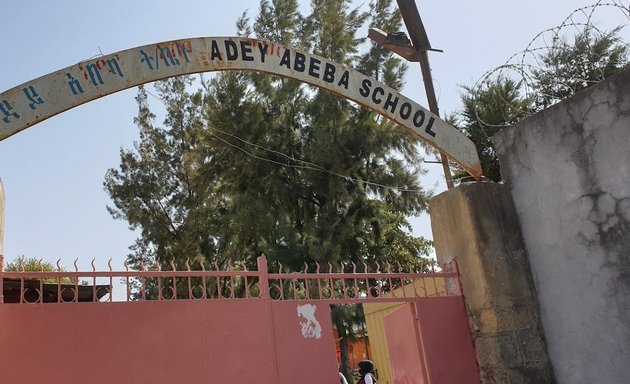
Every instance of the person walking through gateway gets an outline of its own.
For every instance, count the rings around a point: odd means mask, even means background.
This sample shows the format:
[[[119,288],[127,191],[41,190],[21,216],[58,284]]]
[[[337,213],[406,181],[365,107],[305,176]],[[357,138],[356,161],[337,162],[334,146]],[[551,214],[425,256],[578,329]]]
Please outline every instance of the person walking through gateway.
[[[357,384],[376,384],[376,382],[373,363],[369,360],[363,360],[358,363],[359,373],[361,377]]]

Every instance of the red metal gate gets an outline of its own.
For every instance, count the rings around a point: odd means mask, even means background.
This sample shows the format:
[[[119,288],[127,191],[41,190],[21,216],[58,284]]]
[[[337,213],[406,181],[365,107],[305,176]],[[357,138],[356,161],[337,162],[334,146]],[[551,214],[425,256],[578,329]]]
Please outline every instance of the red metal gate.
[[[322,272],[318,265],[315,272],[285,273],[280,265],[275,273],[269,273],[266,258],[259,257],[257,271],[249,271],[241,265],[221,270],[201,265],[195,270],[186,264],[184,270],[120,271],[60,272],[4,272],[0,271],[0,316],[0,383],[62,382],[67,384],[82,383],[226,383],[238,381],[257,383],[334,383],[338,379],[329,304],[384,302],[408,302],[417,327],[416,347],[425,369],[422,383],[473,383],[479,381],[465,317],[457,273],[421,273],[377,267],[370,271],[367,266],[342,266],[338,269],[347,273]],[[459,356],[457,361],[444,360],[445,353]],[[446,312],[450,319],[439,318]]]
[[[408,303],[391,313],[387,315],[384,320],[387,339],[387,345],[389,352],[394,379],[396,383],[417,384],[426,384],[428,373],[425,367],[425,359],[422,353],[422,349],[418,347],[417,339],[419,335],[411,335],[417,337],[410,337],[408,330],[411,329],[417,332],[415,309],[413,303]]]

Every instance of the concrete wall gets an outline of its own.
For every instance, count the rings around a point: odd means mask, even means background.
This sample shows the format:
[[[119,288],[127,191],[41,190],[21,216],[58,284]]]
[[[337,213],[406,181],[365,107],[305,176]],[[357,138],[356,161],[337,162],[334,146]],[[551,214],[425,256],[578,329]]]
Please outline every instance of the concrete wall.
[[[449,190],[432,199],[429,209],[431,216],[433,234],[438,261],[442,266],[455,259],[459,268],[462,288],[482,383],[520,384],[531,383],[542,384],[555,382],[546,349],[536,296],[514,205],[506,186],[494,183],[476,183]]]
[[[627,383],[630,379],[630,71],[602,82],[565,101],[497,134],[494,138],[500,161],[502,174],[512,193],[530,259],[551,359],[558,382],[564,384],[595,383]]]

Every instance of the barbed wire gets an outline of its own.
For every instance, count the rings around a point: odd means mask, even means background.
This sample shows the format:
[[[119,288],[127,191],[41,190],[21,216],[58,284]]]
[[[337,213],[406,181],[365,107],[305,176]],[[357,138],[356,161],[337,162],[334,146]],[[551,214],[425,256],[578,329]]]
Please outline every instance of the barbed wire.
[[[547,65],[541,60],[551,54],[567,47],[567,39],[574,39],[589,33],[594,38],[601,38],[609,35],[611,31],[617,28],[623,29],[630,24],[630,7],[617,0],[600,0],[592,4],[575,9],[557,26],[543,30],[535,36],[523,50],[515,53],[502,64],[484,73],[469,91],[470,96],[474,97],[480,92],[505,79],[514,81],[524,100],[535,100],[537,105],[547,107],[560,101],[557,95],[541,92],[537,75],[545,71]],[[575,84],[580,85],[580,89],[602,79],[595,80],[587,78],[571,77],[571,84],[558,78],[553,85],[556,89],[562,89],[570,95],[576,92]],[[484,127],[502,128],[511,124],[505,123],[498,124],[488,121],[484,121],[477,106],[474,107],[475,119],[488,139],[492,136],[484,130]],[[523,103],[513,103],[503,98],[500,100],[511,106],[514,111],[518,111],[522,117],[535,113],[542,108],[522,108]],[[614,44],[625,47],[630,50],[630,44],[626,41],[615,36]],[[617,25],[610,25],[611,20],[616,16],[619,21]],[[605,28],[597,25],[601,20],[606,20]]]

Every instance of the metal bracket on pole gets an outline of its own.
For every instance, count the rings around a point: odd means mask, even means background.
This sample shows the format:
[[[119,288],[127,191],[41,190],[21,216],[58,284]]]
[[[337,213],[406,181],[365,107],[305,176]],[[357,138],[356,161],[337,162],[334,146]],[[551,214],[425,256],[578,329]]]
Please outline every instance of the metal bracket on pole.
[[[387,33],[381,30],[375,28],[371,28],[368,33],[369,38],[410,62],[419,62],[420,64],[425,89],[430,111],[439,116],[439,110],[435,93],[427,51],[443,51],[432,48],[414,0],[397,0],[398,5],[406,27],[409,34],[410,41],[403,39],[396,33]],[[447,157],[444,153],[440,152],[441,160],[448,190],[454,187]],[[389,36],[397,38],[390,40]]]

